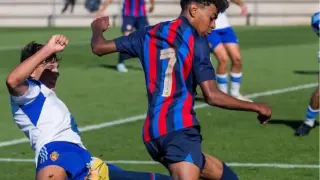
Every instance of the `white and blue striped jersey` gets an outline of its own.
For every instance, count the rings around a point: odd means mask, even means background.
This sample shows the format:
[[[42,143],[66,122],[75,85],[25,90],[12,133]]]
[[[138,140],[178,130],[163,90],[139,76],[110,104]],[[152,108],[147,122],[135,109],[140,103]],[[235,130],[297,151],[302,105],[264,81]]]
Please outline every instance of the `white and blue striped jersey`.
[[[62,141],[74,143],[79,145],[80,147],[85,148],[81,140],[77,126],[74,119],[72,115],[69,111],[66,105],[56,96],[55,92],[48,88],[40,82],[38,81],[28,79],[26,80],[29,85],[27,92],[23,95],[18,97],[16,96],[11,96],[11,101],[12,113],[14,121],[18,126],[24,133],[29,140],[31,148],[35,151],[35,160],[36,164],[41,149],[45,144],[56,141]]]
[[[226,12],[222,13],[219,13],[218,16],[217,20],[216,18],[215,25],[216,25],[214,30],[216,30],[226,28],[231,26],[229,23]]]

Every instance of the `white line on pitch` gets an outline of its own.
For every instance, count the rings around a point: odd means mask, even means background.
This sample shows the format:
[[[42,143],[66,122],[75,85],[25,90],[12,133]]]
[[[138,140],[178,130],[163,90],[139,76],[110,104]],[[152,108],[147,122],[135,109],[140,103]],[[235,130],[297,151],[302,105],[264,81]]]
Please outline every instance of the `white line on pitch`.
[[[273,163],[245,163],[235,162],[231,162],[226,164],[232,167],[257,167],[276,168],[298,168],[311,169],[320,168],[320,165],[310,164],[293,164]],[[155,165],[160,164],[154,161],[148,161],[130,160],[113,160],[109,161],[105,161],[105,162],[115,164],[124,164],[149,165]],[[34,161],[34,159],[29,159],[9,158],[0,158],[0,162],[16,162],[33,163]]]
[[[106,122],[98,124],[84,126],[79,128],[79,131],[82,132],[90,131],[100,129],[107,127],[111,127],[114,126],[142,120],[144,120],[146,116],[146,114],[140,114],[142,115],[133,116],[117,120],[111,121]],[[273,95],[296,91],[304,89],[312,88],[318,86],[318,83],[310,83],[308,84],[307,84],[296,86],[281,89],[271,90],[247,95],[244,97],[250,98],[254,98]],[[28,138],[19,138],[21,139],[17,139],[6,141],[4,141],[0,142],[0,148],[17,144],[28,142]],[[195,109],[198,109],[203,108],[208,106],[208,105],[204,103],[200,103],[200,104],[195,105]]]

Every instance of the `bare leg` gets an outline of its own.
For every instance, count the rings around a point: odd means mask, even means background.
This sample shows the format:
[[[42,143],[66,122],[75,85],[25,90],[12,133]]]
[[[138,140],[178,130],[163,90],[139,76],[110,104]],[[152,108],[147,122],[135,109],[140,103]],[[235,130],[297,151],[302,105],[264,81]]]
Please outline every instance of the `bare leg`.
[[[231,74],[230,72],[231,77],[231,81],[230,94],[235,97],[241,100],[253,102],[249,99],[242,96],[242,95],[240,92],[240,88],[242,81],[242,60],[239,45],[235,43],[225,43],[224,45],[227,50],[228,53],[231,58],[232,62],[231,69]]]
[[[195,164],[187,162],[178,162],[180,163],[176,163],[169,165],[169,169],[172,177],[174,180],[198,180],[200,176],[200,169]]]
[[[229,57],[226,49],[223,44],[219,43],[215,48],[213,52],[218,61],[217,70],[217,81],[218,87],[222,92],[227,93],[228,93],[228,72],[227,74],[228,68]]]
[[[319,111],[319,86],[313,93],[309,103],[309,105],[307,109],[306,118],[304,122],[296,129],[295,135],[300,136],[305,136],[309,134],[315,123],[315,120],[318,115]]]
[[[204,153],[206,160],[205,166],[201,173],[201,179],[208,180],[238,180],[238,178],[236,174],[227,166],[224,164],[218,159],[210,155]]]
[[[38,172],[36,176],[36,180],[63,180],[67,179],[67,175],[65,171],[62,167],[54,165],[50,165],[42,169]]]

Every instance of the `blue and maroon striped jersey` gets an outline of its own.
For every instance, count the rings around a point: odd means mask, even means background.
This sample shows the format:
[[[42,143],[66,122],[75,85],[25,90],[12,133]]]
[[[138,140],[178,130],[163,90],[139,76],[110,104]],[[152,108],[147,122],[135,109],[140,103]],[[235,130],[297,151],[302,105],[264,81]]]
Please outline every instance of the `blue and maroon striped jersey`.
[[[206,37],[201,37],[191,25],[185,17],[182,16],[173,21],[165,22],[136,31],[127,36],[120,37],[115,39],[115,43],[118,51],[130,54],[133,57],[139,57],[144,70],[148,97],[148,110],[143,129],[143,138],[145,142],[174,131],[193,126],[199,126],[199,122],[196,118],[193,107],[197,84],[207,80],[215,80],[215,72],[210,60],[210,51]]]
[[[135,17],[146,16],[146,11],[145,0],[123,0],[123,8],[122,10],[123,16],[133,16]]]

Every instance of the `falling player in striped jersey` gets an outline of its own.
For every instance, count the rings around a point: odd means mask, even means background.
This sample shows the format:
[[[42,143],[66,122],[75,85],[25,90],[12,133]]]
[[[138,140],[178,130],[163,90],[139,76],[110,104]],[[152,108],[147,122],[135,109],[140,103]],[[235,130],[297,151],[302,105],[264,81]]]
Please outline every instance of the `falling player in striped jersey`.
[[[319,92],[320,94],[319,86],[313,93],[310,100],[307,110],[306,114],[306,118],[304,122],[296,129],[295,135],[300,136],[304,136],[308,135],[311,130],[314,126],[315,124],[315,120],[319,113],[319,97],[320,99]],[[317,13],[314,13],[311,19],[311,24],[312,28],[319,38],[320,15],[320,12],[315,12]],[[318,51],[318,67],[320,64],[320,48]]]
[[[147,17],[146,8],[146,0],[122,0],[122,23],[121,30],[123,34],[127,36],[135,30],[138,30],[143,28],[149,25],[149,22]],[[124,62],[127,58],[128,59],[132,57],[126,53],[120,52],[119,55],[119,59],[117,67],[118,72],[128,72],[128,70],[125,65]],[[103,16],[103,13],[112,2],[112,0],[105,0],[102,7],[97,14],[97,18]],[[149,13],[153,12],[154,8],[154,0],[150,0],[150,6],[148,9]]]
[[[54,91],[59,74],[59,59],[56,54],[64,49],[68,43],[68,39],[62,35],[55,35],[44,45],[33,42],[26,45],[21,54],[21,62],[8,76],[6,82],[11,97],[12,114],[15,122],[29,139],[31,147],[35,152],[36,174],[36,180],[109,180],[133,180],[137,179],[150,180],[169,180],[169,176],[154,173],[132,172],[123,170],[111,164],[106,164],[101,160],[92,156],[88,150],[84,147],[78,130],[74,118],[64,103],[59,99]]]
[[[253,101],[243,96],[240,92],[240,88],[242,80],[242,59],[238,43],[238,39],[236,34],[232,27],[228,21],[227,15],[225,12],[219,14],[216,23],[216,27],[212,31],[207,37],[209,42],[209,46],[212,52],[218,60],[217,71],[217,80],[218,88],[225,93],[229,93],[228,86],[228,70],[229,56],[232,61],[231,68],[230,77],[231,75],[230,81],[231,79],[230,95],[235,97],[241,100],[244,100],[252,102]],[[244,4],[242,0],[232,0],[230,1],[238,5],[241,9],[241,14],[246,16],[247,12],[247,8],[245,4]]]
[[[143,128],[143,140],[148,152],[154,160],[159,162],[167,168],[174,179],[185,180],[211,179],[228,180],[234,180],[238,179],[237,175],[225,164],[213,156],[203,153],[201,147],[202,137],[200,131],[200,125],[194,112],[194,100],[197,84],[201,87],[206,102],[210,105],[236,110],[257,112],[262,123],[266,123],[271,115],[271,108],[266,104],[260,104],[239,100],[220,91],[216,85],[214,69],[210,61],[210,50],[206,36],[214,27],[217,14],[224,11],[228,6],[228,0],[180,0],[182,11],[180,17],[172,21],[164,22],[133,32],[128,36],[124,36],[111,40],[106,40],[102,33],[108,29],[109,17],[101,17],[92,22],[92,37],[91,41],[92,51],[99,56],[116,52],[124,52],[140,59],[144,72],[148,97],[148,105],[147,116]]]

